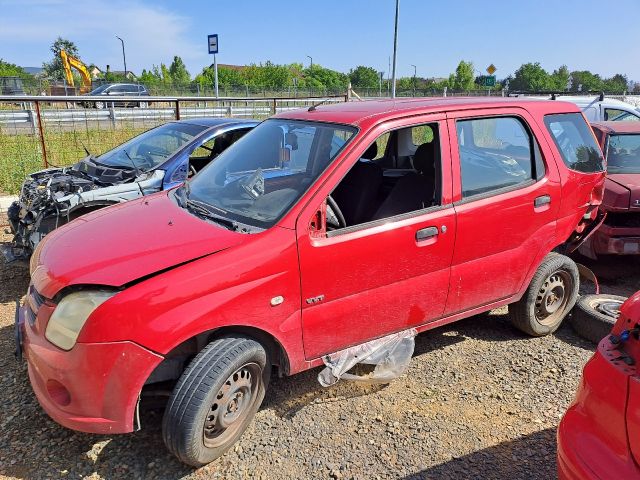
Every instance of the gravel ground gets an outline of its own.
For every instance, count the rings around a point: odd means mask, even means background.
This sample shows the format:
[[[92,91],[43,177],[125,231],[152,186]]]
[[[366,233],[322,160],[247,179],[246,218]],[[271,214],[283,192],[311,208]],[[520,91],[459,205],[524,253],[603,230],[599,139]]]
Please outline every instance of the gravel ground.
[[[575,392],[583,365],[592,353],[595,346],[578,338],[566,325],[554,335],[533,339],[524,336],[511,327],[504,308],[419,335],[414,356],[407,374],[387,386],[365,386],[344,382],[325,390],[316,381],[317,369],[284,379],[274,379],[256,419],[235,447],[215,464],[195,470],[181,464],[165,451],[161,438],[161,411],[143,411],[141,432],[114,437],[76,433],[58,426],[43,413],[29,387],[25,364],[17,364],[13,356],[13,317],[15,301],[24,294],[29,279],[25,270],[17,266],[1,266],[0,277],[0,478],[79,478],[102,479],[127,478],[327,478],[340,479],[401,478],[412,479],[471,478],[548,479],[556,477],[555,450],[555,427]],[[604,281],[603,292],[627,295],[640,288],[640,262],[623,261],[602,270],[611,278]]]

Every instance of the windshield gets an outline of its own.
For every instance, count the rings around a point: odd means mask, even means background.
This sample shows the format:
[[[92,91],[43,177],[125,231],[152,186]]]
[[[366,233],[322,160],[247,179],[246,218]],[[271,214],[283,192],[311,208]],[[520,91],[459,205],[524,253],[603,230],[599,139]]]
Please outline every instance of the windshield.
[[[105,84],[98,87],[90,92],[89,95],[95,95],[100,93],[107,89],[110,85],[109,84]]]
[[[640,134],[625,134],[621,135],[610,135],[608,142],[607,153],[607,169],[608,173],[631,173],[636,174],[640,173]]]
[[[226,150],[188,183],[188,199],[205,204],[218,215],[256,227],[267,228],[273,225],[303,194],[339,153],[356,132],[355,127],[292,120],[273,119],[263,122]]]
[[[132,168],[134,163],[136,169],[143,171],[152,169],[158,166],[204,131],[207,127],[185,123],[170,122],[138,135],[129,141],[107,152],[96,159],[99,163],[107,166]]]

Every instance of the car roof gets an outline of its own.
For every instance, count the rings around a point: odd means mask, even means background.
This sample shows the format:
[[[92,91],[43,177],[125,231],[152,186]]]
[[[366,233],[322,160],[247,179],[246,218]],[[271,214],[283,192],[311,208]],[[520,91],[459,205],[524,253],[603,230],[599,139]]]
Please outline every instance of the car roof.
[[[179,123],[185,123],[202,126],[210,128],[224,125],[245,124],[256,126],[260,121],[253,119],[241,119],[237,118],[215,117],[200,117],[198,118],[193,118],[185,119],[177,121]]]
[[[624,106],[633,109],[637,108],[633,105],[628,103],[617,99],[605,97],[603,100],[600,100],[600,96],[571,96],[564,95],[558,96],[555,99],[569,102],[574,103],[578,105],[589,105],[595,103],[602,103],[611,105],[615,105]]]
[[[595,122],[591,123],[592,128],[597,128],[607,133],[620,134],[629,134],[636,133],[640,134],[640,121],[607,121],[605,122]]]
[[[574,103],[563,102],[532,98],[496,97],[429,97],[427,98],[403,98],[346,102],[317,106],[315,110],[311,111],[307,108],[280,113],[271,118],[277,118],[340,123],[361,126],[365,123],[382,121],[409,115],[433,113],[449,111],[467,110],[504,107],[525,107],[529,110],[536,110],[541,109],[543,113],[580,112]]]

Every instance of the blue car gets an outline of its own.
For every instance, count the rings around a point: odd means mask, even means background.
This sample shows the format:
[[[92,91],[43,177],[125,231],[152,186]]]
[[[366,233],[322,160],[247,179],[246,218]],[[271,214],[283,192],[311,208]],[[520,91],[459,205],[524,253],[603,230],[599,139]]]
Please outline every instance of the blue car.
[[[253,120],[222,118],[200,118],[169,122],[140,134],[127,142],[99,156],[94,156],[87,152],[88,156],[72,166],[42,170],[29,175],[22,186],[19,199],[9,207],[8,217],[13,237],[13,241],[0,247],[7,261],[27,259],[44,236],[57,227],[90,211],[177,186],[203,168],[223,151],[259,123]]]

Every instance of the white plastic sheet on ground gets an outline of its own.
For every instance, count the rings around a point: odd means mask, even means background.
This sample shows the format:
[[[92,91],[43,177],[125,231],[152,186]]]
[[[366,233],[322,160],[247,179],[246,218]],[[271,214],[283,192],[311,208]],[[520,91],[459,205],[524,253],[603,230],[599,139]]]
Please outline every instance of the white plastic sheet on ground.
[[[351,380],[366,383],[388,383],[402,375],[407,369],[413,353],[415,344],[416,329],[410,329],[324,356],[323,360],[326,366],[318,375],[318,381],[324,388],[337,383],[339,379]],[[373,371],[365,375],[357,375],[348,373],[358,363],[376,366]]]

